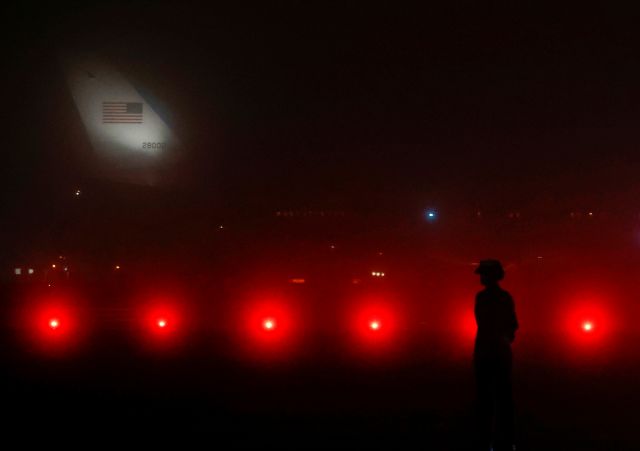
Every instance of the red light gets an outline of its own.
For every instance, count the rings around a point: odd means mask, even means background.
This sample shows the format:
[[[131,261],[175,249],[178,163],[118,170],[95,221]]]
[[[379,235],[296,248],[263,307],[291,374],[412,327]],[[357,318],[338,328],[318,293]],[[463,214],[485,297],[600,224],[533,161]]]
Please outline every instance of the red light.
[[[402,339],[400,335],[400,328],[401,318],[398,306],[389,302],[380,295],[374,295],[366,298],[354,306],[354,310],[349,314],[347,326],[351,332],[353,340],[354,351],[364,356],[374,353],[378,359],[383,351],[396,347]]]
[[[389,338],[394,335],[397,324],[397,319],[395,314],[391,308],[385,305],[372,305],[360,309],[355,315],[355,324],[351,327],[355,327],[355,331],[360,338],[366,341],[373,340],[377,341],[382,339]]]
[[[275,320],[268,318],[263,321],[263,327],[264,329],[269,331],[274,329],[276,326]]]
[[[91,319],[81,307],[79,300],[72,295],[56,293],[29,302],[15,312],[24,326],[23,330],[25,340],[33,350],[41,354],[51,356],[61,356],[79,349],[90,327]]]
[[[138,321],[141,344],[153,352],[159,351],[163,353],[173,352],[181,348],[184,343],[188,329],[189,316],[187,311],[183,306],[182,298],[175,295],[167,295],[161,294],[142,300],[138,312]]]
[[[164,306],[150,309],[145,320],[148,333],[159,338],[163,337],[173,336],[178,330],[178,323],[180,323],[180,315],[178,311],[168,306]]]
[[[570,340],[567,344],[569,353],[578,356],[583,354],[576,354],[577,350],[592,352],[603,351],[610,348],[616,338],[613,333],[616,320],[614,312],[611,307],[613,304],[611,295],[602,294],[604,289],[592,292],[579,292],[569,304],[564,317],[559,318],[559,324],[563,334],[567,333]],[[610,353],[603,353],[602,355],[610,355]],[[595,354],[589,354],[592,358]]]
[[[238,313],[242,332],[239,343],[244,349],[250,359],[255,360],[278,360],[289,356],[297,349],[300,330],[299,326],[300,322],[297,310],[290,305],[283,297],[276,295],[259,295],[265,299],[246,303]]]
[[[453,333],[457,344],[462,345],[467,349],[470,344],[473,344],[477,331],[477,327],[473,303],[473,294],[465,297],[450,311],[448,324],[441,324],[446,328],[447,332]]]

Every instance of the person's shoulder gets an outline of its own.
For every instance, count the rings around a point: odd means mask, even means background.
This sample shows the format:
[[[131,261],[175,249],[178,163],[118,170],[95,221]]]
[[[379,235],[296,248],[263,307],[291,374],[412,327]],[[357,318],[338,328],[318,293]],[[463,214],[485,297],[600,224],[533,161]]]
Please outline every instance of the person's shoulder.
[[[501,288],[500,290],[502,298],[508,301],[513,302],[513,298],[511,294],[507,291]]]

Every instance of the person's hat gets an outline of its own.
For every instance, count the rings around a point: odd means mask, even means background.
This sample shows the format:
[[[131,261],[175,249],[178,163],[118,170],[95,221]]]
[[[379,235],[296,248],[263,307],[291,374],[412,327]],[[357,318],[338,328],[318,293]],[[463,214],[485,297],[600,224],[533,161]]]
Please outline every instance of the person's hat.
[[[498,281],[503,279],[505,274],[502,266],[499,260],[492,259],[485,260],[481,260],[474,272],[476,274],[488,276]]]

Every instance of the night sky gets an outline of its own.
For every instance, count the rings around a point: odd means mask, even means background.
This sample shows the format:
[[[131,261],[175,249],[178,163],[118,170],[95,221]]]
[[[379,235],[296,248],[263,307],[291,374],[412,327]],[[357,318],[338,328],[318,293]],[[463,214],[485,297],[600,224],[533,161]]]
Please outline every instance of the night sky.
[[[325,4],[231,9],[204,3],[121,3],[9,7],[10,23],[5,52],[9,79],[6,105],[11,105],[3,180],[4,196],[21,204],[60,182],[86,179],[77,156],[89,151],[58,62],[59,53],[88,50],[108,59],[159,103],[185,146],[189,196],[228,207],[240,204],[252,208],[329,208],[410,212],[432,201],[448,207],[502,209],[595,207],[628,208],[639,193],[637,186],[640,57],[635,21],[625,12],[567,8],[466,6],[413,9],[401,7],[375,8],[370,5],[331,7]]]

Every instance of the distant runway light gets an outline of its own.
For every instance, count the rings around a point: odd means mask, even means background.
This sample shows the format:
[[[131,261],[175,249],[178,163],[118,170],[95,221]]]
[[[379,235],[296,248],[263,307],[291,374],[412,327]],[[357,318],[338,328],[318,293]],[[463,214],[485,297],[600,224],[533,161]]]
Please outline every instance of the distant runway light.
[[[388,303],[387,301],[379,300],[375,297],[370,297],[366,304],[359,306],[357,311],[354,311],[352,324],[355,341],[359,350],[368,350],[376,352],[386,349],[390,346],[397,342],[398,334],[399,319],[396,305]]]
[[[272,319],[265,319],[263,322],[263,328],[268,331],[272,330],[274,329],[276,325],[274,320]]]
[[[142,337],[152,348],[165,349],[180,345],[188,330],[184,325],[185,323],[182,309],[172,304],[177,301],[171,297],[164,297],[156,298],[153,302],[144,306],[140,312],[141,325],[145,327],[141,331]]]
[[[436,210],[434,209],[427,209],[425,213],[425,219],[430,222],[435,222],[433,221],[437,220],[438,214]]]

